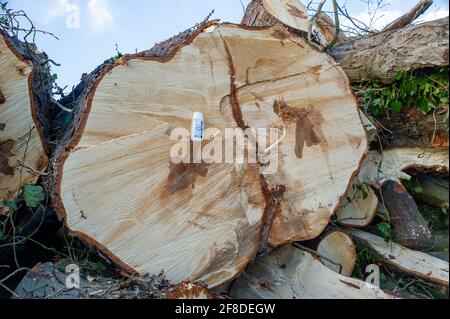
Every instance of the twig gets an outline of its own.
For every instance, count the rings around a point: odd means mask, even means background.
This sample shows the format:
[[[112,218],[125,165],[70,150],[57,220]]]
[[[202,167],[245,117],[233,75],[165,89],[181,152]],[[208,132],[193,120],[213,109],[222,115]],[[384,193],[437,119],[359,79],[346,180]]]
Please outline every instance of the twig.
[[[333,0],[333,8],[335,20],[335,33],[334,37],[332,41],[328,46],[327,49],[330,50],[335,46],[338,41],[340,32],[340,24],[338,11],[337,4],[337,0]]]
[[[19,165],[33,173],[42,176],[48,176],[49,173],[43,172],[38,170],[34,168],[29,164],[20,160],[18,161]]]
[[[321,1],[318,6],[316,12],[312,17],[310,20],[308,30],[308,42],[311,43],[312,41],[312,34],[313,26],[315,25],[317,18],[321,11],[323,7],[326,2],[326,0],[321,0]]]
[[[0,280],[0,284],[2,284],[8,280],[9,279],[16,275],[18,273],[24,271],[30,271],[30,269],[25,267],[23,267],[16,269],[16,270],[7,276]]]

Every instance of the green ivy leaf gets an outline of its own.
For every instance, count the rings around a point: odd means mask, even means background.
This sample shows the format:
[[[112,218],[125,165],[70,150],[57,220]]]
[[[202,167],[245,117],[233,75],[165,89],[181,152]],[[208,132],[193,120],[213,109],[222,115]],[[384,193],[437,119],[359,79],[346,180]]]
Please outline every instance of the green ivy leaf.
[[[42,186],[25,185],[22,190],[23,190],[23,197],[27,207],[32,208],[37,208],[41,202],[45,199],[44,191],[42,187]]]
[[[2,203],[4,207],[8,207],[11,211],[12,212],[17,211],[18,208],[16,203],[14,202],[16,201],[3,199],[3,202]]]
[[[389,240],[391,237],[391,227],[390,223],[386,222],[382,222],[378,224],[377,227],[378,230],[384,239]]]
[[[363,196],[363,200],[366,200],[368,198],[369,194],[366,190],[363,189],[362,192]]]
[[[402,103],[400,101],[396,100],[392,100],[390,104],[390,106],[393,112],[398,113],[402,110]]]

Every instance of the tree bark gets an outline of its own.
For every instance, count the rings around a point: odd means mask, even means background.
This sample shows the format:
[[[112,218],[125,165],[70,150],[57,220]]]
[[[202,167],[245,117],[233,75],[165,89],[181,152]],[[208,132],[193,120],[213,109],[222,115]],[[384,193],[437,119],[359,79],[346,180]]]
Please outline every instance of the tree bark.
[[[442,19],[378,34],[373,36],[349,41],[332,49],[330,53],[345,71],[352,82],[360,82],[373,80],[388,84],[394,80],[398,71],[419,69],[429,67],[443,67],[449,65],[449,17]]]
[[[409,25],[413,22],[421,15],[433,4],[433,0],[422,0],[408,12],[399,18],[395,20],[383,28],[382,32],[386,32],[389,31],[408,26]]]
[[[248,6],[241,24],[259,27],[271,27],[278,24],[284,25],[296,31],[308,32],[308,24],[309,26],[307,8],[303,4],[298,1],[294,0],[252,0]]]
[[[85,76],[84,89],[78,89],[74,118],[51,161],[53,173],[48,181],[55,208],[73,234],[96,246],[128,272],[158,274],[162,269],[172,282],[204,281],[211,289],[231,280],[241,272],[261,249],[294,241],[315,238],[322,232],[340,203],[367,150],[367,143],[356,101],[344,73],[328,56],[313,49],[302,39],[291,34],[283,27],[263,29],[224,24],[209,23],[184,33],[141,54],[126,56]],[[245,129],[280,128],[276,135],[270,138],[266,131],[256,145],[258,161],[238,163],[172,163],[170,153],[176,144],[169,136],[173,128],[190,129],[193,112],[203,112],[207,129],[218,129],[207,135],[201,146],[210,147],[230,128],[242,133]],[[251,131],[243,141],[252,140]]]
[[[400,183],[392,181],[387,181],[382,186],[380,191],[385,206],[390,218],[392,227],[392,237],[393,241],[406,247],[422,250],[435,251],[440,251],[448,249],[448,240],[432,234],[428,226],[428,222],[424,218],[420,212],[413,198]]]

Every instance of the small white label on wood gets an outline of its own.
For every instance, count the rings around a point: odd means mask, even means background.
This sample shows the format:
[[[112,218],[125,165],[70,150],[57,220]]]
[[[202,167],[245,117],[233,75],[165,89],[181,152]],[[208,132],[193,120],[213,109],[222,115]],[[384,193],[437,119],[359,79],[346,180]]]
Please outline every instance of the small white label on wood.
[[[366,273],[370,274],[369,275],[366,280],[366,282],[371,284],[379,288],[380,288],[380,270],[378,265],[373,264],[366,266]]]
[[[198,112],[196,112],[193,117],[192,124],[192,135],[191,139],[195,142],[199,142],[203,141],[204,137],[204,117],[202,113]]]

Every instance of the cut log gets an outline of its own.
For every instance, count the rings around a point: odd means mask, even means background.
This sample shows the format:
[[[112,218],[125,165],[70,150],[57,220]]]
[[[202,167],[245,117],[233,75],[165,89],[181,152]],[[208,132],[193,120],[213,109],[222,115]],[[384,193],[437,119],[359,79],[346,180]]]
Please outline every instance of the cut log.
[[[336,27],[334,21],[325,13],[321,11],[318,15],[316,21],[315,20],[315,25],[323,36],[325,37],[326,41],[327,44],[331,44],[333,41],[335,37],[336,33]],[[344,43],[347,39],[347,38],[344,32],[340,32],[338,36],[337,45]]]
[[[317,247],[317,252],[323,264],[330,269],[344,276],[350,277],[352,275],[356,262],[356,247],[353,241],[346,233],[339,231],[334,231],[323,237]]]
[[[340,207],[336,214],[338,223],[344,226],[355,227],[366,227],[372,222],[376,215],[379,202],[378,198],[374,190],[369,186],[362,189],[363,185],[357,181],[347,195],[345,204]],[[359,185],[359,188],[355,187]]]
[[[33,63],[25,58],[20,52],[23,48],[19,47],[18,41],[10,38],[0,31],[0,199],[14,196],[24,184],[34,183],[40,175],[36,172],[46,169],[48,160],[46,152],[46,143],[43,134],[41,124],[36,112],[36,92],[34,84],[34,68]],[[0,208],[3,202],[0,201]]]
[[[448,209],[449,207],[449,183],[448,179],[432,177],[432,176],[421,175],[417,177],[417,181],[422,191],[414,196],[431,205]]]
[[[440,251],[448,249],[448,240],[432,234],[428,226],[428,223],[421,214],[413,198],[407,191],[401,183],[393,181],[386,181],[382,186],[380,190],[384,205],[390,217],[392,228],[392,238],[395,242],[407,247],[431,251]]]
[[[277,249],[268,255],[257,259],[233,285],[230,294],[232,298],[249,299],[390,299],[395,297],[387,294],[377,287],[359,280],[340,275],[324,266],[321,262],[312,255],[288,245]]]
[[[322,232],[343,197],[367,150],[367,142],[355,100],[344,72],[327,56],[309,47],[305,41],[288,33],[285,28],[256,29],[228,24],[208,24],[180,35],[140,55],[126,56],[113,64],[104,66],[79,97],[74,119],[52,160],[53,172],[49,185],[56,210],[73,234],[98,247],[115,262],[129,272],[159,274],[162,270],[173,284],[185,281],[206,283],[210,289],[232,279],[241,272],[267,242],[274,246],[289,241],[314,238]],[[169,137],[174,128],[190,129],[193,112],[203,112],[207,130],[203,147],[216,145],[228,127],[241,132],[246,128],[281,128],[285,135],[276,135],[273,144],[259,145],[260,162],[226,163],[187,163],[174,164],[170,155],[180,142]],[[275,168],[275,173],[267,173],[267,168]],[[263,164],[264,155],[272,161]]]
[[[343,68],[352,82],[359,82],[372,80],[379,81],[388,84],[392,82],[399,71],[416,69],[430,67],[441,67],[449,65],[449,17],[442,19],[378,34],[374,36],[348,41],[332,49],[331,54]]]
[[[370,248],[388,264],[401,271],[430,281],[438,284],[448,286],[449,284],[449,263],[440,259],[436,258],[424,253],[406,248],[393,242],[387,242],[382,238],[363,231],[348,229],[347,232],[354,236],[355,240],[361,242]]]
[[[288,27],[298,31],[308,32],[308,15],[306,6],[297,0],[252,0],[246,10],[245,15],[241,23],[245,25],[260,27],[270,27],[281,23]]]
[[[429,7],[433,4],[433,0],[421,0],[420,2],[409,11],[408,12],[392,22],[382,29],[382,32],[386,32],[389,31],[408,26],[409,25],[415,21],[418,17],[428,10]]]
[[[378,188],[384,181],[390,180],[398,182],[402,180],[410,180],[411,176],[404,172],[407,170],[416,170],[420,172],[431,172],[440,175],[448,176],[449,170],[449,153],[448,149],[433,149],[411,148],[396,148],[384,151],[382,155],[377,151],[371,151],[362,167],[358,177],[360,181],[365,181]]]
[[[304,48],[301,57],[297,57],[296,63],[286,67],[279,81],[274,82],[268,87],[255,78],[251,78],[252,85],[246,85],[238,90],[237,94],[244,121],[250,128],[269,127],[282,129],[284,133],[278,141],[278,169],[263,176],[270,196],[275,204],[271,213],[273,217],[267,242],[272,246],[279,246],[295,241],[304,241],[312,239],[320,235],[328,223],[330,218],[340,206],[367,151],[368,145],[366,134],[362,125],[357,106],[345,74],[326,54],[320,54],[310,48],[302,38],[296,38],[294,46],[299,45]],[[271,68],[285,64],[287,60],[278,53],[264,58],[271,61]],[[288,94],[282,94],[292,80],[302,82],[302,89]]]

